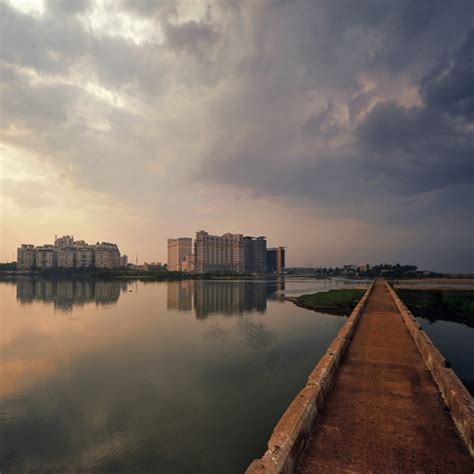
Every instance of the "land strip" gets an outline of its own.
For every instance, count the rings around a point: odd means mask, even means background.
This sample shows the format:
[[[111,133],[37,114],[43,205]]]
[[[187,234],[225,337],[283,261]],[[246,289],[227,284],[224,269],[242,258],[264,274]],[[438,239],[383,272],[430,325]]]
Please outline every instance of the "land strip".
[[[357,289],[335,289],[328,291],[302,295],[297,297],[287,297],[286,300],[293,302],[295,305],[316,311],[317,312],[338,315],[349,315],[352,311],[365,292],[365,290]]]

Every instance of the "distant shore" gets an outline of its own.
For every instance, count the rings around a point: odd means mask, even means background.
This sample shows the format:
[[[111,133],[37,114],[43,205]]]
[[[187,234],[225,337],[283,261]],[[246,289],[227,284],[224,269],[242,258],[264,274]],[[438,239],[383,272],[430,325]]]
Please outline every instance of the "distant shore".
[[[164,281],[199,280],[219,279],[223,280],[246,279],[276,279],[281,277],[281,275],[271,274],[231,273],[197,273],[166,271],[140,270],[86,269],[47,269],[49,270],[27,272],[15,271],[0,271],[0,278],[9,279],[13,280],[17,278],[46,278],[51,279],[74,278],[85,278],[95,280],[131,280],[154,281]]]
[[[391,282],[395,289],[448,289],[453,287],[454,285],[459,287],[459,289],[464,289],[474,288],[474,277],[438,277],[440,278],[417,279],[408,279],[406,280],[398,279],[391,281]]]

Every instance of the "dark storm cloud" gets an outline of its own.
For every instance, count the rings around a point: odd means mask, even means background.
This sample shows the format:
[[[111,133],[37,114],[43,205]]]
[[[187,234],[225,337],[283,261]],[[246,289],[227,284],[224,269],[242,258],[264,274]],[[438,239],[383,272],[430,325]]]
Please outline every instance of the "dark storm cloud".
[[[385,176],[385,190],[397,194],[403,193],[418,194],[440,188],[445,188],[471,183],[473,178],[474,134],[452,122],[449,118],[427,107],[413,108],[404,108],[391,103],[386,103],[375,106],[358,128],[357,135],[360,141],[360,155],[366,156],[365,166],[381,173]]]
[[[308,11],[302,8],[296,13],[289,11],[286,4],[265,9],[265,17],[259,22],[260,56],[254,56],[245,71],[248,88],[257,91],[259,97],[240,95],[240,104],[233,111],[242,125],[234,131],[224,130],[204,166],[202,176],[250,190],[255,194],[308,199],[317,205],[378,220],[380,212],[373,212],[380,205],[386,206],[385,219],[405,220],[403,213],[396,210],[407,206],[407,195],[416,199],[423,193],[444,193],[451,201],[444,204],[444,209],[461,205],[465,209],[472,204],[468,201],[452,200],[453,194],[447,190],[468,187],[473,179],[474,134],[472,130],[452,119],[452,115],[468,114],[473,96],[471,32],[474,5],[469,2],[429,2],[322,2]],[[398,92],[388,101],[383,97],[394,72],[402,81],[421,91],[422,104],[410,106],[398,104]],[[295,54],[284,55],[271,49],[281,46],[273,40],[275,35],[290,31],[302,33],[287,37],[282,51]],[[426,200],[426,209],[417,209],[426,220],[440,211],[431,206],[435,195]],[[363,90],[358,78],[362,74],[371,82],[379,83],[380,90]],[[303,112],[312,96],[321,104],[307,118]],[[353,206],[354,195],[368,205]],[[297,80],[298,94],[292,95]],[[435,67],[443,54],[446,59]],[[281,99],[285,94],[292,100]],[[345,109],[350,123],[344,118]]]
[[[172,18],[178,16],[169,13],[163,16],[162,24],[166,40],[166,46],[176,51],[183,51],[189,54],[201,57],[205,57],[207,52],[217,44],[221,39],[221,34],[218,27],[213,23],[211,9],[212,8],[208,7],[204,16],[198,21],[191,20],[180,23],[172,23]]]
[[[122,0],[120,3],[120,7],[125,11],[138,16],[151,17],[163,10],[169,9],[171,4],[154,0]]]
[[[471,121],[474,120],[474,30],[472,30],[456,51],[451,55],[441,59],[422,80],[420,86],[421,94],[426,105],[448,113],[455,116],[462,116]]]
[[[49,11],[53,14],[66,15],[71,15],[82,14],[86,12],[91,6],[91,0],[46,0],[45,4],[48,11]]]

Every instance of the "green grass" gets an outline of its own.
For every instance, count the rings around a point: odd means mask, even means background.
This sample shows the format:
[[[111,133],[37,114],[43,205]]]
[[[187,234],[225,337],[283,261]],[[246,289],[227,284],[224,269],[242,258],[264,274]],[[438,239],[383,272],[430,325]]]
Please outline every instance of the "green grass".
[[[402,300],[414,315],[418,317],[422,317],[431,321],[442,320],[459,322],[474,328],[474,291],[470,290],[422,290],[398,289],[397,293]]]
[[[295,303],[299,306],[314,310],[318,312],[339,315],[349,315],[352,311],[365,292],[365,290],[347,289],[340,289],[338,290],[330,290],[326,292],[322,292],[311,294],[303,295],[296,298]]]

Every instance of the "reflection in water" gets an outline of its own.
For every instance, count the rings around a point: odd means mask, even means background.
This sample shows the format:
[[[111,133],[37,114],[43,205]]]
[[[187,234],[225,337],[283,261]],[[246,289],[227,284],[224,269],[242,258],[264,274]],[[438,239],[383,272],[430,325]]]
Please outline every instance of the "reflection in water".
[[[214,314],[223,314],[227,315],[240,314],[255,310],[259,312],[265,312],[266,308],[266,287],[265,283],[257,283],[241,281],[199,281],[194,281],[194,295],[195,313],[197,318],[205,318],[209,315]]]
[[[284,301],[284,297],[283,293],[285,290],[285,280],[283,277],[279,277],[278,279],[272,280],[266,282],[266,289],[267,297],[272,297],[280,301]]]
[[[205,318],[209,315],[215,314],[238,315],[247,312],[257,311],[262,313],[266,311],[266,302],[268,297],[282,291],[285,287],[283,278],[272,281],[261,282],[257,281],[211,281],[195,280],[175,281],[167,283],[167,310],[189,311],[193,310],[193,301],[196,318]]]
[[[256,349],[266,348],[268,346],[274,341],[276,337],[274,333],[266,328],[264,324],[260,322],[256,322],[250,319],[239,319],[239,330],[248,345]]]
[[[47,279],[19,278],[17,281],[17,299],[22,303],[31,303],[35,300],[39,300],[52,302],[55,308],[65,312],[72,311],[73,305],[78,305],[82,306],[88,303],[95,302],[96,305],[102,305],[115,304],[118,300],[120,296],[120,291],[127,291],[127,282],[121,281],[95,281],[84,279],[57,280]]]
[[[168,282],[167,287],[167,309],[170,310],[187,311],[191,311],[192,307],[193,280],[184,280],[182,281],[172,281]]]
[[[268,439],[277,421],[306,381],[309,374],[344,322],[343,318],[321,314],[279,301],[272,293],[283,289],[277,281],[261,282],[234,281],[139,282],[127,286],[134,291],[119,294],[127,285],[121,282],[26,280],[18,281],[18,290],[0,282],[0,472],[43,472],[184,473],[242,473],[251,461],[265,451]],[[447,358],[455,364],[464,364],[463,378],[474,379],[470,353],[473,330],[460,326],[453,332],[448,322],[429,326],[438,330],[439,344],[444,340]],[[326,290],[344,283],[287,279],[285,292],[290,294]],[[54,307],[59,304],[74,308],[75,318],[57,317]],[[176,313],[180,309],[213,316],[197,320],[192,312]],[[213,300],[208,303],[202,301],[206,294]],[[265,304],[262,295],[269,295]]]
[[[167,283],[167,309],[185,312],[194,309],[197,318],[204,318],[212,314],[236,315],[254,311],[266,312],[266,299],[270,296],[282,301],[281,293],[285,288],[284,279],[279,279],[264,282],[244,281],[212,281],[194,280],[172,281]],[[88,303],[99,305],[116,304],[122,291],[127,291],[128,285],[127,281],[98,281],[83,279],[55,280],[51,279],[38,279],[26,277],[17,279],[17,299],[22,303],[31,303],[36,300],[51,302],[55,308],[65,312],[72,311],[74,305],[82,306]]]

